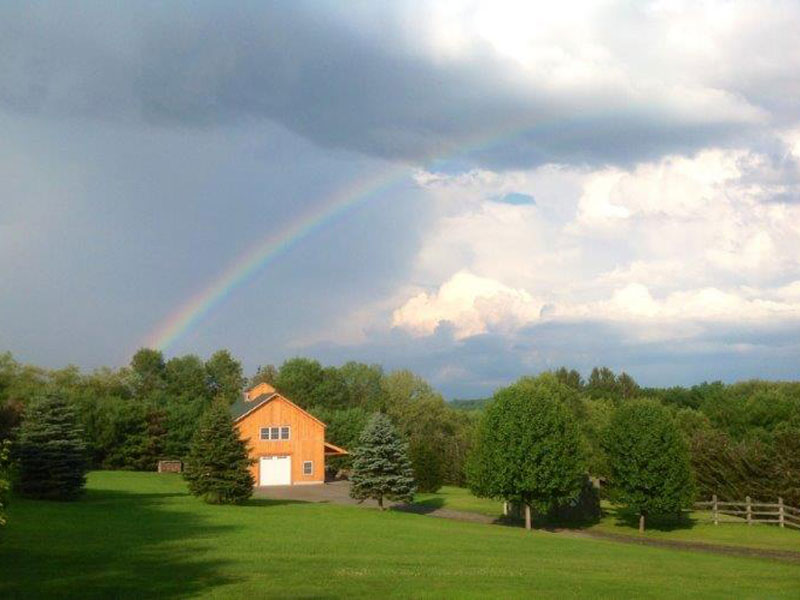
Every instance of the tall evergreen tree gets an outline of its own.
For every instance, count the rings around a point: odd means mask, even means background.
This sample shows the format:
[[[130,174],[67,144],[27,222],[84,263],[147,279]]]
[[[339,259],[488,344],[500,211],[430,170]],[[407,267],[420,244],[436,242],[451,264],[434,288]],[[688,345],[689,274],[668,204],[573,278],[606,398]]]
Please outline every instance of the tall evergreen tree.
[[[372,416],[359,439],[359,444],[354,453],[350,495],[356,499],[362,500],[370,498],[377,500],[380,508],[384,510],[384,498],[398,501],[411,502],[416,491],[411,464],[408,453],[408,445],[396,430],[388,416],[379,413]]]
[[[254,480],[248,467],[254,462],[249,458],[246,442],[241,439],[230,415],[228,404],[224,399],[218,399],[201,418],[187,458],[184,476],[188,483],[190,492],[211,504],[237,504],[243,502],[252,495]]]
[[[51,392],[34,402],[27,408],[16,445],[16,456],[19,466],[19,490],[24,495],[40,499],[72,500],[80,495],[85,484],[88,465],[88,454],[83,431],[74,408],[57,393]]]
[[[639,530],[644,531],[645,519],[648,515],[678,515],[683,508],[690,506],[694,491],[688,449],[668,410],[657,402],[648,400],[631,401],[617,409],[611,420],[603,442],[610,468],[610,487],[612,498],[639,513]]]

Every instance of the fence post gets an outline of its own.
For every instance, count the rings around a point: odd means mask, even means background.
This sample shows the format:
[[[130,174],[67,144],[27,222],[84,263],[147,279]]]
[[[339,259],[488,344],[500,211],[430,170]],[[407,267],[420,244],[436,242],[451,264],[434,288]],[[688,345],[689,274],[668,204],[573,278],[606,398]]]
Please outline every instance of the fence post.
[[[530,504],[526,503],[525,504],[525,526],[526,530],[531,530],[531,508]]]
[[[784,518],[784,505],[783,500],[780,496],[778,499],[779,517],[779,527],[784,528],[785,519]]]
[[[712,516],[714,525],[718,525],[719,521],[718,514],[718,499],[715,493],[712,497],[713,506],[712,504]]]
[[[503,514],[504,516],[508,516],[509,512],[509,505],[508,501],[504,501],[503,504]]]
[[[750,525],[752,524],[752,507],[751,498],[750,496],[746,496],[746,514],[747,524]]]

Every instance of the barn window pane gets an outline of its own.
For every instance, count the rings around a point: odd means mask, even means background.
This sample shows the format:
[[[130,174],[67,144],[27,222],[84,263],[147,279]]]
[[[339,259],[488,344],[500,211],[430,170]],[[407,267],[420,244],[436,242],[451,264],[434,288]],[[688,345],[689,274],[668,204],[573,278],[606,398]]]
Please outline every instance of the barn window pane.
[[[289,427],[287,426],[283,426],[285,427],[281,427],[281,439],[284,440],[288,440],[290,436]]]
[[[311,475],[313,471],[313,462],[311,461],[305,461],[303,464],[303,471],[304,475]]]
[[[279,427],[272,427],[271,430],[271,439],[274,440],[278,440],[279,438]]]
[[[260,439],[263,440],[269,440],[270,438],[270,428],[268,427],[262,427],[260,430]]]

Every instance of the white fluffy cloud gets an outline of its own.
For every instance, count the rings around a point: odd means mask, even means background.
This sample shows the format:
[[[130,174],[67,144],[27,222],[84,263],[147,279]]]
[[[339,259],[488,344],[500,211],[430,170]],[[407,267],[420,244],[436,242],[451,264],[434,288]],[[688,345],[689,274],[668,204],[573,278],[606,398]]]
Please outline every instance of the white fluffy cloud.
[[[800,199],[793,177],[800,163],[792,133],[778,157],[743,149],[710,149],[691,156],[671,156],[625,169],[583,170],[549,166],[526,172],[475,172],[454,176],[420,173],[416,181],[430,192],[441,207],[439,221],[424,242],[416,260],[417,280],[440,282],[436,290],[425,289],[405,299],[393,313],[392,325],[418,335],[431,335],[440,323],[448,322],[459,338],[497,329],[512,330],[544,320],[592,320],[628,323],[641,329],[642,336],[677,337],[702,334],[705,325],[750,323],[756,325],[800,320]],[[497,195],[513,192],[533,195],[536,204],[516,206],[493,202]]]
[[[433,294],[422,292],[412,297],[393,313],[393,326],[403,328],[417,335],[431,335],[443,322],[452,325],[454,336],[458,339],[492,331],[507,331],[538,319],[543,305],[524,290],[512,288],[492,279],[477,276],[466,271],[461,271],[455,274]]]

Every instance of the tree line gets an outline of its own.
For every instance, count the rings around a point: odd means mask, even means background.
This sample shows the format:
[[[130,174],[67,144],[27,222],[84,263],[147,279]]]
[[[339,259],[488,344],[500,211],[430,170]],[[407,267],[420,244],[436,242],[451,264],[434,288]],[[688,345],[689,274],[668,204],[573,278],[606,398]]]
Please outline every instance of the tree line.
[[[800,382],[751,380],[730,384],[707,382],[693,386],[641,387],[625,372],[617,374],[605,367],[594,368],[585,380],[578,371],[561,367],[551,374],[574,393],[564,400],[577,423],[589,475],[605,480],[611,475],[607,452],[603,448],[603,436],[617,411],[632,402],[649,400],[664,408],[664,417],[674,424],[688,448],[697,498],[706,500],[716,493],[721,500],[740,500],[748,496],[765,500],[781,497],[787,502],[800,506]],[[453,405],[474,412],[484,412],[493,398],[454,401]]]
[[[688,454],[694,493],[703,499],[715,494],[724,499],[783,497],[789,503],[800,504],[800,383],[751,381],[727,385],[717,382],[687,387],[648,388],[639,386],[631,376],[596,367],[585,380],[578,371],[561,368],[546,375],[547,385],[531,377],[498,391],[494,398],[448,403],[423,379],[407,370],[385,372],[380,365],[350,362],[339,367],[325,366],[309,358],[292,358],[278,367],[267,364],[247,379],[239,362],[225,349],[204,360],[192,354],[166,359],[157,350],[141,349],[127,367],[83,373],[75,367],[49,370],[17,362],[10,353],[0,354],[0,520],[7,487],[1,471],[8,462],[9,441],[14,439],[33,399],[54,390],[76,417],[91,468],[153,470],[162,458],[187,459],[200,419],[216,404],[228,405],[240,397],[243,390],[264,380],[327,424],[327,440],[339,446],[354,449],[366,425],[375,414],[385,414],[407,443],[414,480],[419,491],[434,491],[443,484],[466,485],[469,472],[467,457],[479,455],[474,446],[486,442],[487,424],[499,399],[512,406],[513,430],[495,429],[502,441],[547,437],[522,417],[526,412],[542,416],[550,413],[532,400],[511,401],[519,384],[545,390],[553,383],[559,391],[551,393],[569,420],[563,424],[553,415],[549,426],[576,430],[575,447],[565,445],[565,453],[581,459],[564,472],[607,481],[620,480],[613,453],[630,441],[624,434],[612,445],[609,430],[635,408],[639,421],[650,419],[650,431],[659,423],[676,431]],[[547,478],[554,491],[552,497],[568,498],[576,488],[563,493],[563,474],[554,472]],[[330,460],[333,470],[350,470],[353,456]],[[643,455],[648,448],[646,438],[637,452]],[[553,441],[546,454],[565,441]],[[475,491],[481,492],[481,484],[473,477]]]
[[[476,414],[454,409],[425,380],[405,369],[386,373],[380,365],[349,362],[340,367],[325,367],[308,358],[291,358],[278,367],[270,365],[259,368],[251,378],[245,378],[241,364],[226,350],[217,351],[205,361],[194,355],[177,356],[166,361],[160,351],[141,348],[126,367],[83,373],[75,367],[51,370],[19,363],[8,353],[0,355],[0,440],[12,438],[32,400],[47,390],[55,390],[76,411],[88,451],[91,468],[138,470],[154,470],[159,459],[186,459],[200,419],[218,400],[229,405],[241,397],[243,390],[264,381],[327,424],[326,440],[345,448],[354,448],[362,431],[373,413],[386,414],[406,440],[418,487],[423,491],[435,491],[444,483],[464,485],[464,462],[470,447]],[[330,460],[331,470],[350,470],[352,455]]]

